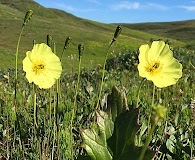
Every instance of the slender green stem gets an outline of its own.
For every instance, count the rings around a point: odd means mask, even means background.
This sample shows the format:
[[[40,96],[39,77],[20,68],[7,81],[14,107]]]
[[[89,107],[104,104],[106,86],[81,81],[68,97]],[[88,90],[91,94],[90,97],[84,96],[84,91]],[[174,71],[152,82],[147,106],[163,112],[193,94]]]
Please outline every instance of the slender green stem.
[[[155,85],[153,85],[153,90],[152,101],[151,106],[153,107],[154,106],[154,102],[155,90]]]
[[[56,82],[56,110],[55,115],[56,113],[55,118],[56,128],[57,136],[56,134],[57,142],[57,154],[58,158],[56,159],[60,159],[60,151],[59,136],[59,128],[58,119],[58,115],[59,101],[59,94],[60,84],[60,80],[59,78]]]
[[[34,97],[33,98],[34,102],[33,100],[34,110],[34,125],[36,129],[38,128],[37,119],[37,111],[36,98],[35,86],[33,83],[33,95]]]
[[[63,56],[65,52],[66,48],[64,47],[62,52],[60,56],[61,63],[63,60]]]
[[[112,42],[110,44],[108,49],[107,50],[106,55],[104,61],[102,74],[100,86],[98,96],[98,100],[97,101],[96,108],[94,109],[98,109],[99,105],[99,103],[101,96],[103,86],[105,74],[106,61],[107,61],[109,55],[109,51],[111,47],[115,41],[113,39]]]
[[[52,88],[50,88],[49,91],[49,120],[51,126],[52,123]]]
[[[59,91],[60,81],[58,80],[56,80],[56,85],[55,89],[53,86],[53,88],[55,91],[55,101],[54,105],[53,120],[54,118],[53,125],[53,135],[52,150],[51,157],[52,155],[51,159],[54,159],[54,152],[56,148],[56,144],[57,146],[57,154],[60,155],[58,154],[59,150],[58,139],[59,139],[58,122],[58,115],[57,111],[58,113],[59,99]],[[53,51],[55,55],[56,53],[56,45],[54,41],[53,46]],[[50,107],[50,123],[51,121],[51,105]],[[50,99],[52,94],[51,93],[51,88],[50,91]]]
[[[73,106],[71,119],[70,126],[70,135],[71,139],[70,137],[71,143],[70,141],[71,149],[71,159],[74,160],[73,149],[73,140],[74,140],[72,132],[73,126],[73,121],[75,116],[76,108],[77,97],[78,93],[78,89],[80,80],[80,76],[81,64],[81,56],[79,59],[79,63],[78,74],[76,88],[74,99],[74,103]]]
[[[154,102],[155,90],[155,85],[153,85],[153,90],[152,99],[151,106],[149,108],[149,112],[148,125],[148,133],[149,133],[151,126],[150,127],[151,117],[152,112],[151,114],[152,108],[154,106]]]
[[[53,136],[52,149],[52,156],[51,154],[52,158],[51,159],[53,160],[54,158],[55,142],[56,136],[55,132],[56,134],[55,120],[54,123],[53,132]],[[55,117],[55,111],[56,113],[55,105],[54,107],[54,119]]]
[[[9,148],[10,150],[9,145],[9,136],[10,138],[9,132],[10,128],[9,130],[9,115],[7,112],[6,126],[6,134],[7,148],[7,157],[10,157],[10,153]]]
[[[23,31],[25,26],[30,19],[32,15],[33,11],[31,10],[29,10],[26,14],[25,19],[24,17],[24,22],[22,26],[20,34],[18,39],[16,51],[15,56],[15,76],[14,93],[14,108],[16,119],[14,128],[16,128],[17,125],[19,129],[19,144],[20,150],[22,154],[23,159],[25,160],[26,158],[25,159],[24,149],[21,136],[21,128],[19,120],[18,111],[17,96],[17,92],[18,76],[18,56],[20,43]],[[14,144],[15,142],[15,138],[16,134],[14,132]]]
[[[191,61],[189,62],[190,64],[193,68],[194,70],[195,68],[195,67],[192,63]]]
[[[18,55],[20,43],[22,34],[24,29],[24,25],[23,25],[18,39],[16,51],[15,58],[15,77],[14,92],[14,104],[16,119],[16,126],[18,126],[19,130],[19,138],[20,136],[19,141],[20,149],[22,153],[23,159],[26,159],[24,154],[23,143],[22,145],[21,135],[21,131],[20,124],[18,116],[18,115],[17,111],[18,113],[17,98],[17,91],[18,75]],[[16,136],[15,134],[14,132],[14,136]]]
[[[17,87],[18,73],[18,55],[19,49],[21,38],[24,28],[24,27],[23,25],[19,36],[16,50],[15,59],[15,97],[14,97],[16,101],[17,97]]]
[[[195,123],[192,123],[191,134],[191,142],[190,146],[191,154],[191,159],[193,159],[194,155],[193,156],[194,152],[193,154],[194,150],[194,144],[193,140],[194,136],[193,138],[194,134],[193,132],[194,124]]]
[[[190,145],[191,155],[190,154],[192,160],[193,156],[193,133],[192,131],[191,138],[191,143]]]
[[[50,88],[49,91],[49,127],[48,142],[48,146],[50,146],[50,141],[52,138],[52,130],[53,132],[52,123],[52,88]],[[53,159],[53,153],[52,155],[53,151],[53,149],[52,147],[51,159]]]
[[[163,156],[162,160],[166,159],[165,158],[165,154],[163,154]]]
[[[53,132],[53,128],[52,117],[52,88],[50,88],[49,91],[49,129],[48,133],[49,131],[47,139],[48,143],[48,148],[47,146],[48,150],[46,151],[48,152],[50,147],[49,146],[50,146],[50,142],[53,140],[50,140],[54,138],[52,136]],[[51,159],[53,159],[53,153],[52,155],[53,151],[53,149],[52,147]]]
[[[114,43],[115,42],[117,37],[120,35],[122,28],[119,26],[118,25],[114,34],[114,36],[107,50],[106,55],[104,60],[103,69],[102,75],[101,82],[99,90],[97,104],[96,105],[96,109],[95,107],[96,111],[98,109],[101,96],[103,86],[105,74],[106,62],[109,55],[109,51],[111,47]]]
[[[34,110],[34,127],[35,137],[37,144],[38,151],[39,155],[39,159],[41,160],[42,158],[42,153],[40,144],[39,133],[39,129],[37,121],[37,102],[36,104],[37,100],[37,97],[35,89],[36,87],[33,83],[33,94],[34,98],[33,96],[34,100],[33,98],[34,102],[33,100]]]
[[[140,84],[138,89],[136,99],[137,97],[136,104],[136,108],[138,108],[139,98],[140,90],[142,85],[145,80],[146,79],[142,79],[141,83]]]
[[[145,153],[150,142],[152,138],[153,132],[154,134],[155,126],[157,125],[153,124],[151,129],[148,135],[145,143],[142,149],[139,157],[138,160],[143,160]]]
[[[148,146],[152,138],[152,136],[156,125],[155,122],[156,121],[152,122],[152,129],[150,125],[151,121],[151,114],[152,114],[151,112],[152,108],[154,105],[155,88],[155,85],[153,85],[153,92],[151,105],[149,109],[149,113],[148,126],[148,135],[146,139],[146,141],[142,149],[139,157],[138,160],[142,160],[143,159]]]
[[[55,126],[53,127],[56,127],[56,135],[57,141],[56,139],[57,145],[57,154],[58,158],[56,159],[60,159],[60,151],[59,136],[59,130],[58,117],[59,119],[58,115],[59,101],[60,87],[60,78],[56,80],[56,98],[55,113]],[[53,45],[53,49],[55,55],[56,53],[56,45],[54,41]]]

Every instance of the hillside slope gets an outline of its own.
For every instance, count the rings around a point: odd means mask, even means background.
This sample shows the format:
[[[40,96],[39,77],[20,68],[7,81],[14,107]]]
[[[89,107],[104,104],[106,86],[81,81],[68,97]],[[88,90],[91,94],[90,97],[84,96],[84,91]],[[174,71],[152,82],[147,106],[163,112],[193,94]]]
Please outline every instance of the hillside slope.
[[[66,37],[69,36],[72,38],[72,42],[70,46],[67,50],[64,57],[64,61],[66,68],[73,67],[74,62],[70,63],[68,62],[76,60],[72,57],[77,54],[77,45],[82,42],[85,46],[84,56],[83,61],[83,66],[93,66],[103,62],[105,55],[106,51],[113,36],[113,34],[117,25],[115,24],[105,24],[92,21],[80,18],[66,12],[59,10],[46,8],[40,5],[32,0],[0,0],[0,56],[3,63],[0,64],[0,68],[5,67],[9,67],[14,65],[14,55],[18,38],[26,11],[30,9],[34,11],[33,17],[32,18],[25,28],[22,37],[19,52],[19,62],[21,62],[25,55],[25,52],[32,49],[32,41],[36,40],[37,43],[46,42],[46,38],[47,34],[52,35],[57,47],[57,54],[61,54]],[[155,39],[164,38],[161,36],[156,35],[124,27],[121,34],[116,42],[114,47],[110,50],[114,53],[118,54],[117,53],[124,49],[137,49],[141,44],[149,42],[151,38]],[[172,40],[174,46],[183,46],[187,44],[176,40]]]
[[[187,43],[187,45],[186,47],[193,49],[195,49],[195,20],[188,20],[184,21],[168,22],[155,22],[145,23],[127,24],[119,24],[130,29],[134,29],[145,32],[161,36],[169,38],[177,39],[178,40]]]

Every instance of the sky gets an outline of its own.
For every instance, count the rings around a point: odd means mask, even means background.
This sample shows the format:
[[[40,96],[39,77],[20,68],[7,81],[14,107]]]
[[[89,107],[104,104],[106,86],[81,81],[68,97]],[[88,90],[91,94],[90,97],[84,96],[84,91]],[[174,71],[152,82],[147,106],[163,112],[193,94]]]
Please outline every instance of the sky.
[[[33,0],[36,2],[47,8],[54,8],[58,9],[63,10],[76,16],[87,19],[104,23],[130,23],[153,22],[162,22],[177,21],[184,20],[195,19],[195,0]]]

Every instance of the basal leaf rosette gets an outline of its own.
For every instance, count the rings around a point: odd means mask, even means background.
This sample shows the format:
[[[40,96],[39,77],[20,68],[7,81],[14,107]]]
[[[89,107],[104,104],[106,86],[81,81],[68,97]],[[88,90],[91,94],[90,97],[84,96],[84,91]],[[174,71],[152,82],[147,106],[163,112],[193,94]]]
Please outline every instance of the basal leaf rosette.
[[[160,88],[166,87],[177,83],[178,79],[181,78],[182,74],[182,66],[178,61],[178,60],[173,57],[173,54],[168,45],[163,41],[153,41],[151,47],[147,44],[146,45],[142,45],[139,49],[140,52],[139,57],[139,63],[138,67],[139,75],[149,80],[153,81],[154,85]]]
[[[50,47],[44,43],[40,43],[42,44],[35,44],[32,50],[26,52],[26,56],[23,61],[23,69],[26,73],[26,77],[30,84],[32,82],[39,86],[39,88],[43,88],[46,89],[51,87],[55,82],[55,80],[59,79],[62,72],[62,68],[60,60],[52,51]]]

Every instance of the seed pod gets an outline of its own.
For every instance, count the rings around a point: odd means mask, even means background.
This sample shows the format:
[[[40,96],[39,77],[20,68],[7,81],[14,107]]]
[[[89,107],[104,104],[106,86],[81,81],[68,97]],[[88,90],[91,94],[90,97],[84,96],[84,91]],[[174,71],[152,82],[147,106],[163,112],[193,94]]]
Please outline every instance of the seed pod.
[[[33,14],[33,11],[32,10],[28,10],[26,13],[24,20],[23,26],[24,26],[28,23],[31,18]]]

